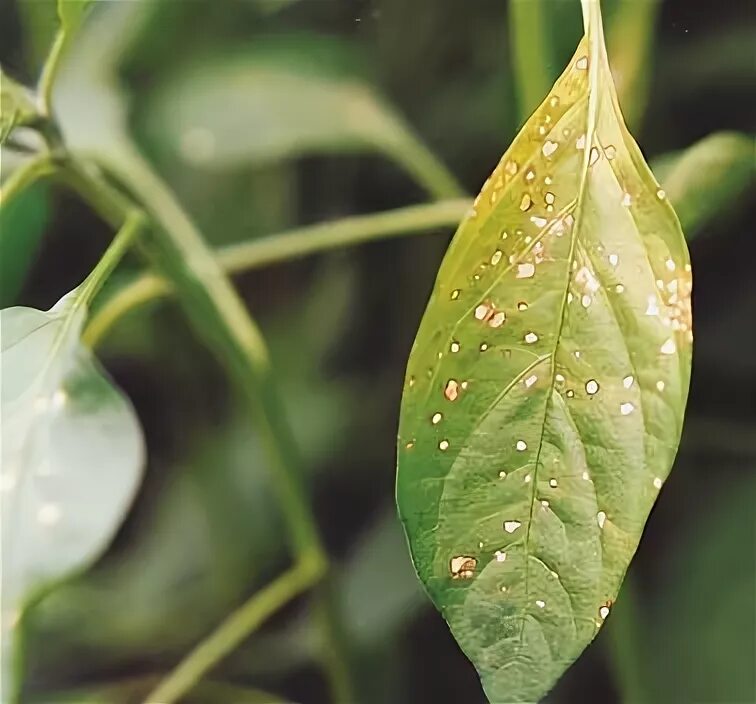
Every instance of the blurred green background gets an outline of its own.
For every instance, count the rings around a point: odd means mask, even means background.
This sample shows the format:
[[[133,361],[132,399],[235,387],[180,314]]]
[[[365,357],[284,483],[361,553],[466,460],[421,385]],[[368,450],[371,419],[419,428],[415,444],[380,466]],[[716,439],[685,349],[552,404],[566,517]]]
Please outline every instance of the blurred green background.
[[[544,51],[515,37],[505,0],[174,0],[100,3],[84,26],[66,63],[69,119],[83,132],[108,132],[107,85],[91,100],[87,86],[114,70],[127,97],[131,133],[214,247],[250,240],[301,225],[477,191],[512,139],[532,99],[514,77],[532,69],[534,86],[557,77],[581,34],[578,0],[546,1]],[[280,572],[291,561],[255,428],[239,396],[171,301],[159,301],[122,319],[98,348],[104,365],[135,405],[147,436],[149,459],[144,484],[112,546],[93,568],[52,591],[30,614],[24,702],[125,704],[138,699],[229,612]],[[415,704],[484,701],[477,678],[416,581],[394,507],[395,436],[404,363],[452,228],[345,249],[238,275],[238,288],[263,327],[306,468],[310,496],[334,566],[343,640],[361,703]],[[725,191],[691,241],[695,278],[696,349],[691,397],[680,457],[655,509],[626,584],[606,628],[547,698],[547,702],[756,702],[756,525],[756,316],[753,142],[745,139],[746,168],[725,169],[717,181]],[[615,68],[642,58],[647,36],[652,58],[627,112],[631,128],[662,181],[671,156],[716,131],[752,133],[756,126],[754,37],[756,7],[751,1],[666,0],[649,14],[647,0],[604,1]],[[110,229],[69,191],[40,182],[0,215],[0,304],[47,308],[88,274],[110,238]],[[312,704],[330,700],[320,667],[325,644],[306,597],[293,602],[221,664],[187,701],[238,704],[257,701],[253,688],[274,692],[284,700]],[[0,61],[9,74],[32,85],[56,28],[53,2],[1,0]],[[135,256],[116,274],[113,288],[141,268]],[[638,13],[655,17],[656,28],[634,25]],[[707,210],[706,191],[687,206]],[[4,170],[15,157],[4,150]]]

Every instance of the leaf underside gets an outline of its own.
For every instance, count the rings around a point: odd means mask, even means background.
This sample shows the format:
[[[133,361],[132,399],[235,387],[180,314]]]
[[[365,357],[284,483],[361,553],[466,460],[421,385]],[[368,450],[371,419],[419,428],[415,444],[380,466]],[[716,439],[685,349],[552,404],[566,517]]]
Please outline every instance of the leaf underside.
[[[83,306],[72,306],[75,291],[48,312],[24,307],[3,309],[0,316],[2,336],[2,461],[0,479],[2,526],[2,667],[8,680],[13,636],[20,615],[28,601],[45,588],[95,559],[108,544],[133,498],[141,476],[144,452],[141,430],[131,404],[105,376],[79,338],[85,315]]]
[[[680,436],[691,368],[690,267],[686,245],[675,213],[653,177],[621,117],[599,27],[585,39],[542,105],[536,110],[484,186],[446,253],[409,359],[399,427],[397,500],[418,575],[465,653],[475,665],[492,703],[539,700],[596,635],[610,610],[655,499],[672,465]]]

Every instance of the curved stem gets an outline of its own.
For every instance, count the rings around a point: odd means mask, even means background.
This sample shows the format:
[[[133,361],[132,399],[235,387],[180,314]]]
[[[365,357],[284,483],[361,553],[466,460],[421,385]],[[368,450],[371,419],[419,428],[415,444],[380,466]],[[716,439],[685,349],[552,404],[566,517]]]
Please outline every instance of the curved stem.
[[[456,226],[470,207],[470,200],[454,199],[423,205],[415,205],[375,214],[350,217],[335,221],[297,228],[257,240],[224,247],[217,251],[217,260],[228,273],[236,273],[332,249],[390,237],[405,236],[429,230]],[[92,317],[84,334],[84,341],[91,346],[97,345],[104,335],[120,317],[152,300],[172,294],[172,287],[165,278],[149,273],[145,273],[113,295]]]
[[[56,172],[57,167],[54,161],[48,153],[43,153],[33,158],[29,161],[18,167],[8,178],[6,182],[0,189],[0,206],[4,205],[15,197],[27,187],[42,177],[52,174]]]
[[[230,614],[220,626],[191,652],[145,699],[145,704],[173,704],[191,689],[195,683],[217,663],[238,646],[268,618],[284,605],[316,583],[325,574],[326,564],[318,553],[310,553],[303,556],[296,565],[258,593],[236,611]]]
[[[512,48],[514,74],[520,121],[522,125],[548,94],[552,86],[554,65],[552,47],[548,31],[547,13],[544,0],[509,0],[509,35]]]
[[[52,46],[43,66],[38,87],[38,99],[39,103],[38,108],[41,116],[50,119],[52,111],[52,94],[55,81],[59,70],[62,57],[67,43],[68,33],[61,27],[56,34]]]

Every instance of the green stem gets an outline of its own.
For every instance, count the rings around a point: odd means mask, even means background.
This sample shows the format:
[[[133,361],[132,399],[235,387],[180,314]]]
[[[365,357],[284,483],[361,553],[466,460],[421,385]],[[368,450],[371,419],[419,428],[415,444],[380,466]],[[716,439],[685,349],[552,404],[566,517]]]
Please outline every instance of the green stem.
[[[279,399],[274,386],[268,351],[261,332],[214,255],[168,189],[138,154],[132,154],[129,165],[118,174],[132,189],[159,225],[156,231],[157,260],[175,288],[190,320],[247,393],[252,404],[258,410],[259,420],[291,533],[292,547],[297,555],[321,549],[314,519],[306,498],[306,494],[296,470],[300,465],[291,431],[284,418]]]
[[[114,175],[131,189],[160,227],[155,229],[156,260],[175,288],[188,317],[245,393],[257,415],[258,427],[269,462],[295,558],[295,568],[288,575],[253,597],[216,632],[192,651],[168,678],[165,687],[174,698],[182,695],[207,671],[229,652],[266,617],[298,592],[314,585],[327,573],[327,559],[307,496],[295,442],[278,395],[265,342],[258,327],[212,252],[169,190],[136,151],[121,154],[118,162],[109,165]],[[164,696],[161,701],[175,701]],[[165,693],[161,685],[157,691]]]
[[[259,592],[235,612],[231,613],[221,625],[207,638],[145,698],[145,704],[171,704],[187,693],[200,678],[241,643],[269,617],[288,602],[315,584],[324,574],[326,565],[317,552],[309,556],[304,555],[295,566]]]
[[[409,235],[438,228],[445,230],[458,224],[470,207],[470,200],[459,199],[405,207],[385,212],[345,218],[337,221],[297,228],[257,240],[224,247],[217,251],[217,260],[228,273],[236,273],[333,249],[385,238]],[[172,293],[171,285],[165,278],[146,272],[112,296],[91,319],[83,337],[88,345],[95,346],[116,321],[125,314],[155,299]]]
[[[126,252],[130,247],[138,234],[147,222],[143,212],[135,209],[128,212],[124,223],[95,267],[80,286],[74,305],[76,307],[81,305],[88,306],[103,284]]]
[[[49,119],[52,113],[52,95],[54,84],[56,79],[67,42],[68,34],[62,27],[57,31],[52,45],[41,72],[38,88],[39,112],[42,117]]]
[[[520,121],[522,125],[548,94],[553,82],[554,61],[545,5],[546,0],[509,0],[509,36],[512,47],[514,75]]]
[[[55,173],[57,168],[55,163],[48,153],[43,153],[33,158],[29,161],[20,166],[10,175],[5,183],[0,190],[0,206],[6,205],[11,200],[30,185],[42,177]]]

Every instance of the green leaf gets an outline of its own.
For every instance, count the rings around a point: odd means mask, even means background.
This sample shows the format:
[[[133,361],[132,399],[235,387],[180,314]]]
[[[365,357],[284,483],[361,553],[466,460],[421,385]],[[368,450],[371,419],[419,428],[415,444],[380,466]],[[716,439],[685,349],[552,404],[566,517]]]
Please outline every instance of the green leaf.
[[[0,69],[0,144],[4,143],[15,126],[27,124],[34,121],[37,116],[37,111],[32,94],[29,90],[9,77]]]
[[[207,58],[171,76],[155,91],[152,103],[148,105],[146,131],[156,145],[163,145],[186,162],[208,169],[226,169],[308,154],[365,151],[380,151],[401,165],[432,191],[440,195],[459,195],[460,190],[453,178],[418,139],[409,126],[371,86],[354,74],[353,65],[360,63],[358,55],[348,47],[334,41],[299,35],[293,39],[262,39],[241,55]]]
[[[654,173],[664,184],[668,197],[675,207],[683,227],[689,238],[708,224],[718,215],[723,215],[738,202],[749,189],[753,190],[756,161],[754,138],[739,133],[723,132],[710,135],[682,152],[666,155],[654,161]]]
[[[58,0],[57,4],[59,20],[64,31],[69,34],[75,31],[83,20],[85,12],[90,4],[92,4],[93,0]]]
[[[4,670],[9,666],[12,636],[24,606],[50,584],[91,562],[107,545],[129,505],[140,478],[144,450],[140,428],[133,409],[124,396],[112,386],[79,340],[85,315],[84,288],[74,290],[47,312],[25,307],[13,307],[0,312],[2,335],[2,474],[0,480],[2,503],[2,613]]]
[[[691,358],[690,269],[687,247],[675,214],[622,121],[605,51],[598,4],[585,2],[587,33],[566,69],[497,166],[458,231],[443,262],[409,359],[399,426],[397,500],[418,574],[460,645],[476,667],[491,701],[528,702],[542,697],[596,635],[610,611],[648,515],[676,455],[688,390]]]

